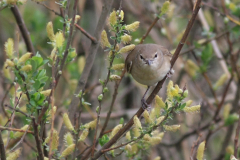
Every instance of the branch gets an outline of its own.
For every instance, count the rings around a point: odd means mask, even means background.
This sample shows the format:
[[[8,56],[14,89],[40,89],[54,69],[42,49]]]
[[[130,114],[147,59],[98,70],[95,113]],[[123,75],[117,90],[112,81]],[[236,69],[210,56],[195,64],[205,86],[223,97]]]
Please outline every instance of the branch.
[[[92,36],[90,34],[77,24],[75,24],[75,27],[81,31],[84,35],[92,41],[92,43],[97,44],[98,43],[96,39],[97,38],[95,38]]]
[[[138,44],[142,44],[145,39],[148,35],[154,26],[160,18],[157,16],[154,20],[153,22],[147,31],[141,39],[140,43]]]
[[[35,121],[35,118],[32,118],[34,133],[34,135],[36,143],[38,153],[39,159],[40,160],[44,160],[43,149],[42,151],[42,146],[39,136],[38,126]]]
[[[95,58],[99,45],[99,43],[92,43],[90,48],[89,50],[89,54],[86,60],[86,64],[79,80],[77,88],[75,92],[75,94],[77,94],[81,91],[79,90],[84,90],[85,86],[87,81],[92,67],[94,62]],[[102,12],[99,19],[94,35],[94,37],[96,38],[97,42],[100,38],[101,33],[105,25],[105,22],[110,11],[113,1],[114,0],[105,0],[105,2],[102,9]],[[78,110],[79,98],[78,98],[75,96],[73,96],[68,111],[70,120],[73,121],[74,115],[77,111]],[[62,140],[63,136],[63,129],[60,133],[60,140]]]
[[[26,132],[26,130],[17,129],[15,128],[4,127],[0,126],[0,131],[3,130],[7,130],[21,132]],[[27,131],[27,133],[29,133],[33,134],[33,132],[31,131]]]
[[[195,8],[193,12],[192,16],[188,24],[181,40],[176,49],[171,61],[171,68],[172,68],[177,59],[182,48],[192,27],[198,12],[200,8],[201,0],[198,0],[196,3]],[[95,159],[94,160],[98,158],[103,154],[101,151],[111,147],[121,136],[122,135],[133,125],[133,118],[136,114],[139,117],[143,112],[144,111],[142,107],[137,111],[137,112],[122,129],[107,143],[96,153],[93,159]],[[164,79],[159,82],[151,94],[146,101],[148,105],[149,104],[150,104],[153,100],[159,91],[162,87],[163,84],[167,77],[166,75],[164,78]]]
[[[11,6],[11,10],[17,22],[17,23],[22,35],[25,42],[26,43],[27,51],[33,53],[33,55],[35,55],[35,51],[30,37],[29,31],[28,31],[23,19],[19,11],[17,6],[15,4],[12,8]]]
[[[6,160],[6,155],[3,141],[1,133],[1,130],[0,133],[0,151],[1,155],[0,153],[1,157],[1,160]]]

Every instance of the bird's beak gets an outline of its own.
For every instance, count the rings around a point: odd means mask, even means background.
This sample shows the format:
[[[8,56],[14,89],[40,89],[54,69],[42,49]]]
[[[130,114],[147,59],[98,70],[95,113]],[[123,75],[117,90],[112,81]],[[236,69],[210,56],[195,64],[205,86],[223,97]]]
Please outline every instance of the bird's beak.
[[[150,65],[153,63],[152,60],[146,60],[146,62],[149,66]]]

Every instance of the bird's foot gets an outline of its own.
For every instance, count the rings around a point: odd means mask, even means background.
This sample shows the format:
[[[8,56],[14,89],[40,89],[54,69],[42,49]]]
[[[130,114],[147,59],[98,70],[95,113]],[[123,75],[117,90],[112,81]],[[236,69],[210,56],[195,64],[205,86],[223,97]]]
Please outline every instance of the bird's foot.
[[[174,71],[172,68],[167,74],[168,79],[169,78],[173,75]]]
[[[143,110],[148,109],[152,108],[151,107],[146,101],[143,97],[141,100],[142,108]]]

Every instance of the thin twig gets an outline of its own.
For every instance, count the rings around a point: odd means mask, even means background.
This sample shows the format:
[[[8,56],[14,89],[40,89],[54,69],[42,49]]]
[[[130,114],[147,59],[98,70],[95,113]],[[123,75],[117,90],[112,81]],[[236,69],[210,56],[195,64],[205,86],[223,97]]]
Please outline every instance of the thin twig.
[[[92,43],[96,44],[97,43],[98,43],[96,39],[97,38],[95,38],[92,36],[81,27],[77,24],[75,24],[75,27],[81,31],[84,35],[92,41]]]
[[[6,160],[6,154],[4,146],[4,143],[2,137],[1,130],[0,132],[0,151],[1,155],[0,153],[1,157],[1,160]]]
[[[181,40],[175,52],[171,61],[171,67],[173,67],[173,66],[176,61],[183,46],[192,27],[196,17],[200,8],[201,0],[199,0],[196,2],[195,9],[196,10],[194,10],[191,18],[188,24]],[[104,153],[100,152],[105,149],[110,148],[121,136],[122,135],[133,125],[133,116],[129,121],[115,136],[98,151],[93,158],[93,159],[97,159],[98,158]],[[162,87],[163,84],[167,77],[165,77],[162,81],[158,82],[157,86],[155,88],[151,94],[146,100],[147,104],[150,104],[152,102],[156,95]],[[134,116],[136,115],[139,117],[143,112],[144,111],[142,107],[141,107]]]
[[[30,127],[30,124],[26,130],[25,130],[23,135],[18,143],[13,147],[12,147],[10,151],[12,152],[16,147],[22,143]]]
[[[18,112],[22,114],[27,117],[31,118],[31,116],[16,108],[14,108],[9,105],[4,105],[7,107],[13,110],[15,110],[15,112]]]
[[[142,44],[145,39],[148,35],[154,26],[160,18],[157,16],[154,20],[150,26],[147,31],[141,39],[140,43],[138,44]]]
[[[54,106],[54,93],[55,89],[53,87],[52,91],[51,100],[51,116],[50,114],[51,118],[51,130],[49,144],[49,153],[48,158],[51,160],[52,154],[51,155],[52,149],[52,141],[54,126],[54,117],[55,119],[54,114],[54,108],[53,110]],[[55,73],[54,69],[55,69],[54,65],[52,65],[52,83],[54,87],[55,85],[55,78],[54,73]],[[53,59],[53,63],[55,61],[56,55]]]
[[[9,118],[9,117],[4,107],[4,105],[5,99],[6,99],[8,94],[10,90],[13,86],[14,85],[12,82],[9,88],[4,95],[2,100],[1,105],[3,111],[6,117]]]
[[[0,126],[0,130],[6,130],[20,132],[26,132],[26,130],[24,130],[13,128],[6,127]],[[27,133],[35,134],[32,132],[32,131],[27,131]]]
[[[29,31],[28,31],[23,19],[18,9],[17,5],[13,5],[15,6],[11,7],[11,10],[17,22],[17,23],[22,35],[25,42],[26,43],[27,51],[33,53],[31,54],[35,55],[35,53],[33,45],[31,40]]]
[[[44,157],[42,148],[42,144],[40,140],[39,135],[38,126],[35,121],[35,120],[34,116],[32,119],[33,125],[32,123],[34,131],[34,135],[36,143],[38,153],[39,159],[40,160],[44,160]]]

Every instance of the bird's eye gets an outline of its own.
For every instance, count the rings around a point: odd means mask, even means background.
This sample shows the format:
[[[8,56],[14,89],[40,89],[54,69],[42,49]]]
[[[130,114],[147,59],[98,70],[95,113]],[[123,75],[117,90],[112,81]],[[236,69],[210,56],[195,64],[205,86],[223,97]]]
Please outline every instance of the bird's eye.
[[[154,57],[157,58],[157,52]]]
[[[142,60],[144,59],[141,54],[140,57]]]

